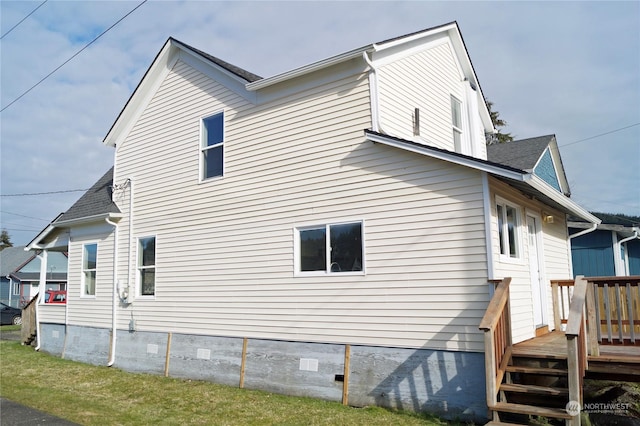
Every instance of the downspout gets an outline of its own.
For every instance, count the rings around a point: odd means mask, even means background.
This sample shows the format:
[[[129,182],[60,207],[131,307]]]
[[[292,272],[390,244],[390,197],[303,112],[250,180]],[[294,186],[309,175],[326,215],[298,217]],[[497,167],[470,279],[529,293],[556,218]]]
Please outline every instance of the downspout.
[[[620,253],[620,249],[619,249],[622,245],[622,244],[634,239],[639,238],[638,230],[634,230],[634,235],[631,236],[618,241],[617,245],[618,249],[617,252]],[[623,275],[628,275],[628,262],[626,262],[624,258],[623,260],[623,264],[622,265],[624,269],[622,272]],[[628,253],[627,249],[624,253]]]
[[[126,303],[130,303],[131,293],[132,288],[131,287],[132,265],[133,243],[133,222],[134,214],[133,216],[134,200],[134,184],[132,178],[127,178],[125,185],[128,183],[129,187],[129,215],[128,258],[128,271],[126,289],[126,297],[123,298],[126,299]]]
[[[381,123],[380,102],[378,90],[379,88],[379,83],[378,70],[370,59],[366,51],[363,54],[363,60],[367,63],[371,70],[370,75],[370,90],[371,102],[372,124],[372,130],[378,133],[388,134],[382,127]]]
[[[116,223],[107,218],[105,218],[106,223],[114,227],[113,270],[113,289],[112,312],[112,333],[110,345],[110,355],[107,365],[109,368],[114,364],[115,360],[117,333],[117,308],[119,297],[117,273],[118,275],[118,227]]]
[[[596,230],[598,225],[598,223],[592,223],[591,227],[577,233],[569,235],[568,236],[567,242],[569,254],[568,258],[569,260],[569,268],[570,274],[573,274],[573,265],[571,245],[571,241],[572,239],[592,232]],[[568,227],[567,230],[568,232]]]
[[[48,254],[48,250],[43,250],[37,256],[40,260],[40,272],[38,294],[38,298],[35,305],[36,327],[36,344],[35,351],[39,351],[41,346],[40,331],[40,321],[39,306],[42,300],[46,286],[46,275]]]

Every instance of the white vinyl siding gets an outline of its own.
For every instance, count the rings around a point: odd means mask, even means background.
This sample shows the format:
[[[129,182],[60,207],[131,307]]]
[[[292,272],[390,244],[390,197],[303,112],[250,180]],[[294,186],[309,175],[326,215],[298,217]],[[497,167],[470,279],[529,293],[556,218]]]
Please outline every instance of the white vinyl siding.
[[[113,243],[112,226],[104,224],[93,227],[81,227],[72,229],[69,247],[68,270],[69,280],[67,286],[67,323],[73,325],[80,325],[100,327],[110,327],[111,321],[111,313],[113,301]],[[98,248],[97,255],[98,270],[96,276],[96,296],[89,298],[81,296],[82,280],[73,278],[82,275],[83,246],[88,243],[97,243]]]
[[[255,107],[183,63],[178,61],[117,153],[116,184],[131,176],[135,184],[134,236],[155,235],[164,242],[157,247],[156,300],[135,299],[129,309],[119,309],[119,327],[126,328],[133,308],[139,330],[312,341],[483,351],[482,336],[477,327],[488,302],[481,173],[366,141],[362,130],[371,127],[368,79],[348,75]],[[291,230],[300,224],[327,224],[341,218],[361,218],[365,223],[367,275],[334,275],[301,278],[294,275],[294,243]],[[199,139],[199,117],[225,110],[225,179],[198,184],[198,159],[193,153]],[[119,280],[126,284],[129,240],[120,239]],[[119,235],[128,234],[128,197],[118,202],[123,214]],[[449,94],[447,90],[445,114],[450,117]]]
[[[451,104],[451,95],[460,100],[464,98],[464,87],[458,65],[450,44],[444,43],[429,49],[380,67],[380,107],[383,127],[390,134],[412,140],[417,140],[413,135],[413,124],[412,119],[415,107],[420,109],[420,140],[427,144],[451,151],[455,151],[452,129]]]
[[[544,264],[542,281],[547,295],[547,306],[552,309],[550,279],[565,279],[573,277],[569,270],[569,253],[566,240],[566,223],[564,214],[554,210],[538,201],[529,199],[516,190],[494,178],[490,178],[491,194],[491,200],[499,199],[520,207],[523,217],[528,211],[542,217],[543,212],[554,215],[554,224],[541,223],[543,255]],[[512,277],[511,292],[512,329],[514,342],[518,342],[534,337],[534,329],[533,299],[531,288],[528,245],[523,243],[521,259],[515,260],[511,259],[507,260],[500,256],[500,250],[496,207],[493,202],[492,213],[492,236],[493,256],[495,260],[495,278]],[[521,226],[522,241],[526,241],[528,237],[526,226]],[[546,316],[550,322],[553,317],[553,313],[549,311]]]

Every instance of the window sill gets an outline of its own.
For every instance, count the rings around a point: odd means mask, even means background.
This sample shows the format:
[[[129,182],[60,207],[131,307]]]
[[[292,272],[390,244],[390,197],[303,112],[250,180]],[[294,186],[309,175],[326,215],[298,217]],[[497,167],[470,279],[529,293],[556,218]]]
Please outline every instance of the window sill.
[[[330,273],[318,271],[319,272],[295,272],[293,277],[331,277],[354,276],[364,276],[366,275],[364,271],[342,272],[338,272]]]
[[[524,259],[519,257],[515,258],[508,256],[507,256],[500,254],[499,257],[499,261],[502,263],[520,265],[524,265]]]

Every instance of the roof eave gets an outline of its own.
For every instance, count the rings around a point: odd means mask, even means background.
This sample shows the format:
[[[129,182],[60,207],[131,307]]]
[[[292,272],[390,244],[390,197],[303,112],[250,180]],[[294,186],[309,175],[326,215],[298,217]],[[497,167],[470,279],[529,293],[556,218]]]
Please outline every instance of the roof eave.
[[[301,67],[277,75],[253,82],[245,84],[246,89],[250,91],[255,91],[261,89],[298,77],[305,75],[312,72],[318,71],[343,62],[362,56],[364,52],[369,52],[375,49],[373,44],[356,49]]]

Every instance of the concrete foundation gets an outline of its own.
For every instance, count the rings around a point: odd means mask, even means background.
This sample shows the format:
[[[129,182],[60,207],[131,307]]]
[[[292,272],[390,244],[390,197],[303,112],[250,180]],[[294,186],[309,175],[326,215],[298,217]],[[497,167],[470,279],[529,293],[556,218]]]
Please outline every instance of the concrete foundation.
[[[117,335],[115,366],[126,371],[166,375],[180,378],[202,380],[289,395],[314,397],[334,401],[343,401],[343,390],[347,394],[348,404],[354,406],[374,405],[420,412],[432,412],[448,419],[482,422],[486,421],[487,411],[485,395],[484,354],[480,353],[366,346],[348,345],[324,343],[312,343],[259,339],[246,339],[246,352],[243,338],[190,335],[167,333],[118,330]],[[99,365],[107,365],[111,331],[104,329],[54,324],[42,324],[41,347],[46,351],[69,359]],[[344,367],[347,356],[350,363],[349,372]]]

